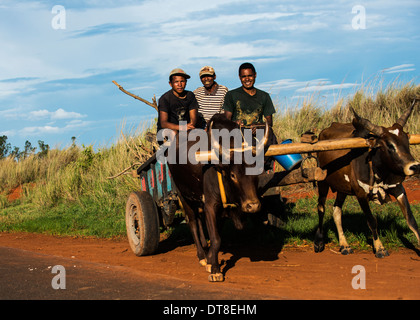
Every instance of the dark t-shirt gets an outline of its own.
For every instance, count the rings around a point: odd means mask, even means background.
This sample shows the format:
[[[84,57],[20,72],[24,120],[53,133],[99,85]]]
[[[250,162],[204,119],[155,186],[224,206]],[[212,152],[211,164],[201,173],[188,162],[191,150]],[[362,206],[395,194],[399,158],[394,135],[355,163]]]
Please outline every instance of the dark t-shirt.
[[[180,121],[185,121],[188,123],[190,122],[190,118],[189,111],[194,109],[198,109],[198,104],[194,94],[190,91],[185,91],[186,95],[184,99],[182,99],[174,95],[172,89],[162,95],[158,102],[158,110],[168,113],[168,122],[175,124],[179,124]],[[157,128],[159,130],[161,129],[160,120],[160,116],[159,118]]]
[[[245,92],[242,87],[226,92],[223,108],[226,111],[232,112],[232,121],[242,120],[244,125],[250,125],[264,122],[263,116],[270,116],[276,112],[273,104],[270,95],[262,90],[256,89],[256,94],[252,96]]]

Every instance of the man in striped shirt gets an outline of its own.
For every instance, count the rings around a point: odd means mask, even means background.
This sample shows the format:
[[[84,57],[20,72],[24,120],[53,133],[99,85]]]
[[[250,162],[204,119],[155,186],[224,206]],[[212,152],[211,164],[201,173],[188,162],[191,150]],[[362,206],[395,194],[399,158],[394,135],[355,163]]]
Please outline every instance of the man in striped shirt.
[[[228,92],[228,88],[222,85],[219,85],[216,81],[216,76],[215,72],[213,68],[209,66],[206,66],[200,69],[199,75],[203,86],[198,88],[194,91],[199,107],[198,112],[202,114],[207,123],[215,113],[221,113],[224,102],[224,98],[227,92]]]

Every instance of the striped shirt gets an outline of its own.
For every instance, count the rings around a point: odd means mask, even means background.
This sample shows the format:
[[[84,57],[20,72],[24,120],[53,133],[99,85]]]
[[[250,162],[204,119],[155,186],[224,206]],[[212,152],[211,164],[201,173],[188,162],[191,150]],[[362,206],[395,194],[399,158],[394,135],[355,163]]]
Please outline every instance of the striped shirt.
[[[222,85],[216,84],[217,87],[214,93],[209,94],[203,86],[198,88],[194,91],[199,107],[198,112],[202,113],[207,122],[215,113],[221,113],[224,102],[224,98],[227,92],[228,92],[228,88]]]

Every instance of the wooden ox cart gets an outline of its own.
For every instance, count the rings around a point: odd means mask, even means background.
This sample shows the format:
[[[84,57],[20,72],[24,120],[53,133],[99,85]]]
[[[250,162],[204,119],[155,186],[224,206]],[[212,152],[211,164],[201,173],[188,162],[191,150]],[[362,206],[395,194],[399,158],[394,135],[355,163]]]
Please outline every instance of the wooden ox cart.
[[[167,227],[173,224],[176,213],[182,211],[182,206],[178,196],[178,192],[174,183],[167,165],[159,162],[155,154],[134,171],[133,175],[141,180],[141,190],[133,192],[129,195],[126,206],[126,225],[128,238],[131,249],[138,256],[153,254],[157,249],[160,237],[160,227]],[[348,149],[365,148],[370,146],[369,140],[361,138],[353,138],[317,141],[317,137],[312,134],[304,134],[300,143],[295,143],[271,145],[266,152],[265,156],[275,156],[301,154],[304,158],[299,168],[278,172],[264,173],[259,176],[259,191],[262,197],[280,194],[279,187],[289,185],[303,183],[315,183],[326,178],[326,171],[321,169],[316,161],[316,165],[308,167],[304,164],[307,159],[316,159],[315,152]],[[123,92],[136,99],[158,110],[155,97],[151,103],[127,91],[115,81],[112,82]],[[410,135],[410,144],[420,144],[420,134]],[[199,159],[211,160],[211,153],[200,154]]]
[[[182,207],[178,197],[178,192],[172,178],[167,165],[157,161],[155,154],[143,164],[134,172],[134,177],[141,179],[141,191],[132,192],[129,196],[126,206],[126,224],[128,240],[131,248],[137,256],[148,255],[152,254],[157,250],[160,237],[160,227],[167,227],[172,225],[177,212],[182,212]],[[315,136],[306,134],[302,136],[301,143],[271,145],[265,154],[267,156],[294,154],[303,154],[303,162],[298,168],[279,172],[264,173],[259,176],[259,190],[262,197],[280,194],[280,187],[288,185],[303,183],[313,183],[326,179],[326,171],[321,169],[317,164],[308,167],[304,164],[307,159],[316,159],[313,153],[323,151],[362,148],[369,147],[369,141],[362,138],[354,138],[318,141]],[[410,144],[420,144],[420,135],[410,135]],[[210,159],[210,153],[203,153],[199,159]]]

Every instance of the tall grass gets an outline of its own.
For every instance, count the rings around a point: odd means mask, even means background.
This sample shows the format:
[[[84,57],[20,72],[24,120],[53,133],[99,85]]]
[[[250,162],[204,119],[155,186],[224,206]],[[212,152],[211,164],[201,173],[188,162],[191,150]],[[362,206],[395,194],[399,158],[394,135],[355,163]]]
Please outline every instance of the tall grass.
[[[155,127],[144,126],[137,129],[122,133],[117,143],[95,151],[92,146],[79,146],[73,145],[67,148],[50,150],[45,156],[32,155],[17,162],[10,158],[0,160],[0,231],[22,229],[40,232],[56,232],[62,234],[76,234],[106,236],[124,233],[124,213],[127,196],[131,191],[140,189],[139,180],[124,174],[114,179],[108,179],[135,163],[141,163],[150,157],[153,151],[153,144],[146,139],[147,131],[156,131]],[[278,111],[274,119],[274,131],[280,140],[288,138],[298,141],[301,134],[309,130],[318,133],[333,122],[349,122],[353,119],[349,111],[350,105],[363,117],[378,125],[389,126],[393,124],[411,103],[415,97],[420,98],[420,87],[410,83],[401,85],[395,84],[376,92],[367,88],[362,88],[346,99],[340,98],[333,108],[327,110],[314,96],[295,105]],[[420,133],[420,114],[417,106],[406,126],[406,131]],[[16,186],[23,186],[25,196],[18,201],[11,203],[7,200],[7,194]],[[420,159],[420,146],[410,148],[415,158]]]
[[[72,233],[86,235],[115,235],[124,231],[120,218],[124,216],[125,203],[128,195],[131,191],[140,189],[139,180],[126,175],[113,179],[109,178],[134,164],[143,162],[151,156],[153,148],[145,138],[148,127],[143,127],[140,134],[130,132],[122,133],[118,142],[114,145],[94,151],[93,146],[74,146],[61,150],[50,150],[45,158],[34,155],[17,162],[9,158],[0,161],[0,210],[0,231],[24,229],[39,232],[57,232],[61,234]],[[18,186],[23,186],[24,195],[20,200],[10,203],[7,199],[7,194]],[[60,221],[63,226],[59,227]]]

